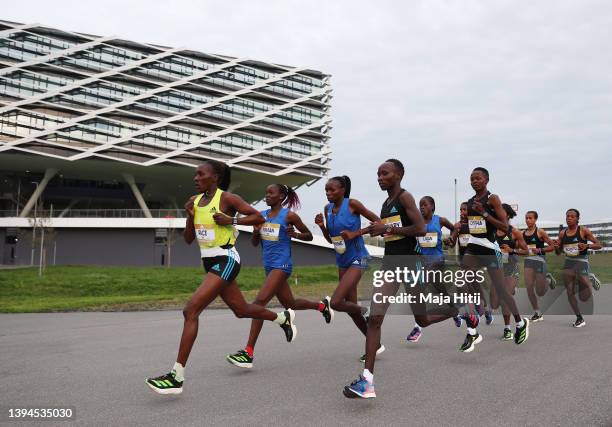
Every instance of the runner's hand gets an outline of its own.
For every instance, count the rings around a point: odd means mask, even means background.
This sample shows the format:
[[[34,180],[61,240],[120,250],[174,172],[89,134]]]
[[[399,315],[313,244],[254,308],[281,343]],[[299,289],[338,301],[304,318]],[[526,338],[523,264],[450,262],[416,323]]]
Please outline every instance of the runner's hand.
[[[473,210],[481,214],[484,213],[485,210],[483,204],[478,201],[474,201],[472,205]]]
[[[257,234],[256,235],[260,234],[261,229],[263,225],[264,224],[255,224],[257,225],[253,225],[253,234]]]
[[[588,244],[586,243],[578,243],[578,248],[580,251],[584,251],[584,250],[588,249]]]
[[[342,240],[348,241],[354,239],[356,236],[357,238],[357,233],[346,230],[342,230],[344,231],[341,231],[340,236],[344,239]]]
[[[227,225],[231,225],[232,223],[232,218],[225,214],[221,213],[216,213],[213,215],[213,219],[217,225],[225,226]]]
[[[319,227],[323,227],[324,225],[324,221],[323,214],[320,213],[315,216],[315,224],[319,226]]]
[[[287,235],[291,237],[292,238],[297,238],[297,237],[299,233],[296,232],[292,224],[289,224],[286,229]]]
[[[372,236],[376,236],[384,234],[386,226],[384,223],[380,222],[375,222],[370,224],[370,235]]]
[[[184,207],[188,216],[191,217],[195,216],[194,215],[194,202],[197,196],[193,196],[185,203]]]

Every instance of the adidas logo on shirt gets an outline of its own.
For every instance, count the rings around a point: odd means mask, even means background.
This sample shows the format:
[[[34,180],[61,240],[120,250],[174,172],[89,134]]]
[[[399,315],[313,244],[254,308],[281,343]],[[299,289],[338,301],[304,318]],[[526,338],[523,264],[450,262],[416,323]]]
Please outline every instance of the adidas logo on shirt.
[[[219,271],[220,269],[220,265],[218,264],[216,264],[210,269],[214,271]]]
[[[390,213],[397,213],[397,210],[395,206],[394,205],[390,211]]]
[[[212,213],[216,213],[217,211],[215,207],[212,207],[209,212]]]

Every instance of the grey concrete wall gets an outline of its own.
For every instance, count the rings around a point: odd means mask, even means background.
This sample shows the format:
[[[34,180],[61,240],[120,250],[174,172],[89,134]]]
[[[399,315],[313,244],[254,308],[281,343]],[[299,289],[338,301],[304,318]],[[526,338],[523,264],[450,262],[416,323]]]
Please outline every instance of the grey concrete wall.
[[[155,229],[102,229],[56,228],[51,235],[47,234],[45,239],[47,265],[53,265],[55,249],[55,261],[57,265],[107,265],[158,266],[167,263],[167,252],[166,245],[155,244]],[[31,258],[32,238],[30,230],[21,230],[17,245],[6,245],[6,229],[0,229],[0,262],[6,264],[29,265]],[[310,265],[333,264],[335,260],[333,250],[296,242],[291,245],[294,265]],[[200,266],[199,251],[195,242],[191,245],[187,245],[182,238],[182,230],[176,230],[171,252],[171,266]],[[261,251],[259,247],[253,247],[250,242],[250,233],[241,232],[236,245],[241,257],[241,264],[247,266],[261,266]],[[34,259],[37,265],[39,258],[39,242],[37,237]],[[10,259],[11,248],[15,248],[15,259]]]

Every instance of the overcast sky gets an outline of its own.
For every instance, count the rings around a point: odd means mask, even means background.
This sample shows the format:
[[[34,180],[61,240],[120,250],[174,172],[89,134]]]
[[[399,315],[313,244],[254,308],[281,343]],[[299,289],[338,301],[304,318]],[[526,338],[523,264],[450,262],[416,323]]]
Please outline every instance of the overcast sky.
[[[605,1],[436,1],[215,1],[24,1],[13,1],[3,7],[3,19],[26,23],[36,23],[98,35],[112,35],[127,39],[317,69],[332,75],[333,91],[332,175],[348,174],[354,182],[353,195],[377,213],[385,196],[376,183],[376,167],[389,156],[403,160],[407,172],[403,184],[417,198],[429,194],[437,200],[437,214],[454,219],[453,178],[458,178],[459,201],[470,198],[469,173],[476,165],[488,168],[491,174],[490,189],[507,202],[518,203],[520,218],[529,209],[539,210],[541,219],[559,223],[568,207],[578,207],[585,221],[612,217],[612,166],[612,3]],[[323,180],[300,194],[305,205],[301,214],[309,223],[325,202]]]

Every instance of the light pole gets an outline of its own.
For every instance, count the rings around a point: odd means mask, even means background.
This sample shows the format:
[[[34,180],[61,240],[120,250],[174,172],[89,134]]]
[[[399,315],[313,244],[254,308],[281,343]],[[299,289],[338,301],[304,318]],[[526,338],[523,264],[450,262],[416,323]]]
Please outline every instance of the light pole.
[[[31,255],[31,266],[33,266],[35,249],[35,237],[37,218],[37,203],[38,199],[37,197],[35,201],[34,212],[34,221],[32,233]],[[31,182],[31,183],[36,185],[35,193],[38,189],[39,183],[37,182]]]

